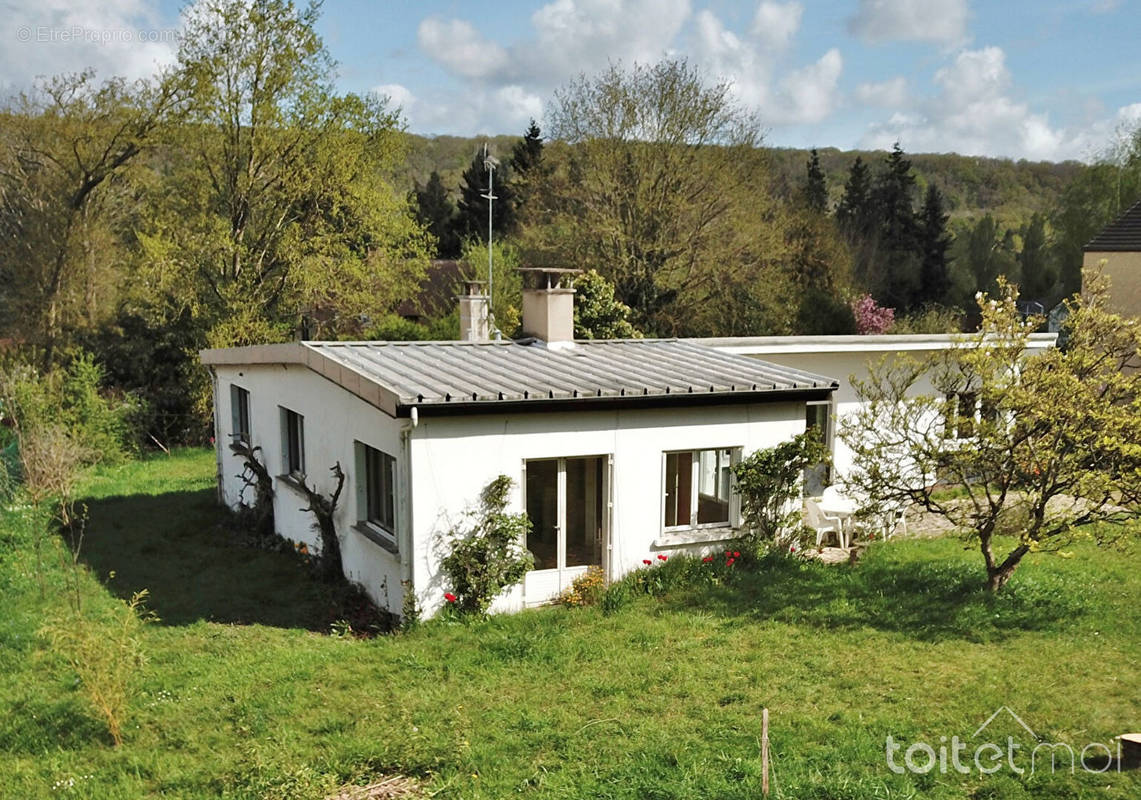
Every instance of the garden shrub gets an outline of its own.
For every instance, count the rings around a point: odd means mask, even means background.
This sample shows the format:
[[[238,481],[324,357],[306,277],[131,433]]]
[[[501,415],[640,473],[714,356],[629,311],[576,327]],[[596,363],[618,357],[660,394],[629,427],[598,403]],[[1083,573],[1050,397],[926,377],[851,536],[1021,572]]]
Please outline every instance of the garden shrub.
[[[465,613],[484,614],[494,598],[505,588],[519,582],[533,565],[533,558],[530,552],[519,546],[532,526],[525,513],[507,514],[508,494],[513,482],[508,476],[500,475],[482,490],[478,509],[468,514],[468,524],[453,529],[450,533],[450,553],[442,559],[442,567],[450,582],[449,601],[460,611]]]
[[[145,608],[146,589],[135,593],[127,604],[115,603],[113,611],[105,618],[97,619],[76,614],[48,623],[41,632],[51,644],[52,651],[61,655],[78,677],[78,686],[93,711],[103,719],[116,746],[122,744],[122,733],[131,695],[139,671],[145,662],[140,636],[143,625],[158,618]]]
[[[730,549],[701,557],[684,554],[669,556],[662,554],[643,560],[643,566],[628,573],[621,579],[612,583],[602,595],[599,602],[604,614],[611,614],[626,606],[638,596],[658,597],[681,591],[704,589],[728,583],[740,569],[749,555],[734,546]]]
[[[604,572],[600,566],[590,566],[586,572],[574,580],[571,587],[563,592],[557,600],[561,604],[570,607],[578,607],[596,604],[601,598],[606,588]]]
[[[743,544],[755,554],[771,545],[785,550],[800,528],[800,508],[796,501],[800,498],[802,477],[806,469],[826,461],[828,454],[817,430],[810,429],[776,446],[755,451],[734,466],[734,490],[740,494],[743,529]]]

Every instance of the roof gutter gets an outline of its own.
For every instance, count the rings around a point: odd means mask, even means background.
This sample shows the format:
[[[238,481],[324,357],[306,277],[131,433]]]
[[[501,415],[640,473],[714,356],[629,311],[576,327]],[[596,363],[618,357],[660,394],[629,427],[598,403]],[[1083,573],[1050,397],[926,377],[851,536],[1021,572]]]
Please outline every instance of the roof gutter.
[[[838,387],[837,383],[823,386],[755,392],[735,392],[713,393],[707,392],[565,398],[550,398],[509,401],[490,400],[480,401],[455,401],[431,403],[397,404],[396,417],[410,417],[415,413],[418,417],[564,411],[667,408],[734,405],[797,401],[827,400]]]

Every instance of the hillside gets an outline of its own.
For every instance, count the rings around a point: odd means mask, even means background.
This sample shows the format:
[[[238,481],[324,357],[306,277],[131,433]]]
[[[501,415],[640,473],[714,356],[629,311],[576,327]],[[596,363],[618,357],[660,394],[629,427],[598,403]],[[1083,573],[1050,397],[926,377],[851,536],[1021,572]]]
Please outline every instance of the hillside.
[[[1078,162],[1051,163],[945,154],[909,154],[920,190],[932,181],[944,192],[953,222],[992,213],[1003,226],[1017,227],[1035,212],[1048,213],[1057,207],[1059,198],[1066,185],[1088,167]],[[394,176],[398,184],[409,189],[426,181],[433,170],[438,170],[445,185],[456,195],[462,171],[485,141],[490,143],[494,152],[501,157],[507,154],[518,137],[506,136],[464,138],[452,136],[425,137],[408,133],[408,153],[405,164]],[[839,201],[850,165],[858,155],[875,169],[887,154],[882,151],[844,151],[825,147],[818,151],[834,205]],[[795,187],[803,178],[809,150],[774,147],[769,152],[779,187]]]

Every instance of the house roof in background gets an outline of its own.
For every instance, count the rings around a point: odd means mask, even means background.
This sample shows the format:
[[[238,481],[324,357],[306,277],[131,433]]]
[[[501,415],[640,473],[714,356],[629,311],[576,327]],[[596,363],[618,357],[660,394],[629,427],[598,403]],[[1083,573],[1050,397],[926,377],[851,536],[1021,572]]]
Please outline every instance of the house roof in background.
[[[454,413],[487,411],[507,406],[521,410],[558,407],[692,405],[760,401],[807,395],[824,396],[839,386],[834,379],[677,339],[582,340],[571,346],[553,346],[531,339],[482,342],[307,342],[201,351],[202,362],[208,365],[303,364],[394,416],[406,416],[414,406],[421,413]]]
[[[822,335],[786,336],[725,337],[687,340],[728,353],[749,356],[772,354],[798,354],[821,353],[931,351],[944,350],[978,341],[974,334],[949,334]],[[1047,349],[1056,345],[1057,333],[1033,333],[1028,336],[1027,349],[1033,351]]]
[[[1104,228],[1082,248],[1087,252],[1126,252],[1141,251],[1141,200],[1128,209],[1120,216]]]

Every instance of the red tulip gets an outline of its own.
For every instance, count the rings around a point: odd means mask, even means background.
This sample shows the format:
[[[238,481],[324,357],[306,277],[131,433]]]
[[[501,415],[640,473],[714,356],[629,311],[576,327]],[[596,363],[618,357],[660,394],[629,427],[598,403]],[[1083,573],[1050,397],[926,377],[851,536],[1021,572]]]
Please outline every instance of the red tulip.
[[[444,594],[445,600],[449,603],[456,603],[457,597],[453,594],[449,592]]]
[[[659,560],[664,562],[667,561],[668,558],[669,557],[663,554],[659,554],[657,557]]]
[[[652,565],[653,562],[649,559],[643,559],[643,564],[646,565]]]
[[[740,557],[740,553],[736,551],[734,553],[733,551],[732,557],[735,559]]]
[[[735,561],[735,559],[733,558],[729,558],[726,563],[728,564],[726,565],[732,565]]]
[[[712,556],[706,556],[701,560],[705,563],[710,563],[714,560]]]

